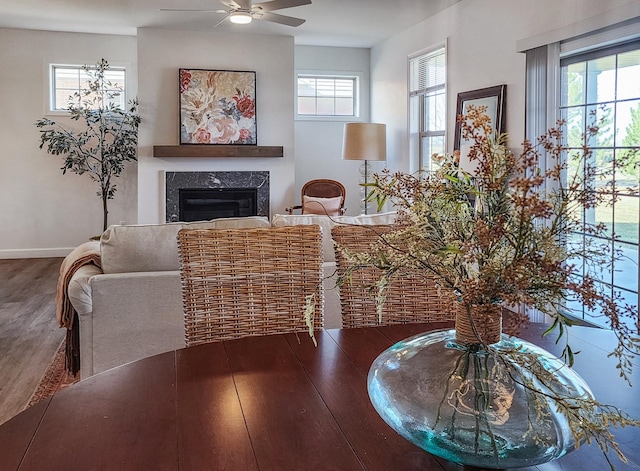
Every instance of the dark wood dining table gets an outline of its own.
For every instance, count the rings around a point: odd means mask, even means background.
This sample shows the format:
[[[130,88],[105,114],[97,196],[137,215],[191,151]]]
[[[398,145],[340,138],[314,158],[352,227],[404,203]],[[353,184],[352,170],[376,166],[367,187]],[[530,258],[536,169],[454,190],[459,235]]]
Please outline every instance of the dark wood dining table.
[[[430,455],[396,434],[378,415],[368,399],[366,381],[369,367],[378,354],[398,340],[425,331],[448,326],[444,324],[412,324],[316,332],[317,348],[305,333],[251,337],[177,350],[123,365],[80,382],[29,408],[0,427],[0,470],[156,470],[287,470],[376,470],[393,471],[416,470],[473,470]],[[572,346],[578,353],[575,368],[585,378],[600,401],[617,405],[635,417],[640,417],[640,384],[632,388],[620,379],[613,360],[605,355],[616,343],[612,332],[584,327],[570,328]],[[547,471],[566,470],[606,470],[610,468],[597,445],[585,446],[551,463],[522,469]],[[640,462],[640,429],[628,427],[614,432],[630,463],[624,464],[614,455],[612,460],[618,470],[637,469]],[[560,351],[553,338],[541,338],[544,325],[532,325],[520,336],[554,352]]]

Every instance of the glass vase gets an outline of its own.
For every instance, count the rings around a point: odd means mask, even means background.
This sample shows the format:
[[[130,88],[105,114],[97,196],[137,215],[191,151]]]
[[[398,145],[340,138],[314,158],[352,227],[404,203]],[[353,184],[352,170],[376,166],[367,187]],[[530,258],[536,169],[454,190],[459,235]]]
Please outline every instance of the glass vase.
[[[390,426],[409,441],[430,453],[456,463],[487,468],[505,468],[531,466],[554,460],[574,449],[576,445],[566,417],[560,412],[553,397],[562,397],[567,404],[573,405],[578,398],[593,395],[583,379],[561,361],[543,349],[523,340],[499,334],[500,323],[488,313],[494,324],[486,330],[487,322],[475,322],[470,331],[463,318],[475,320],[471,310],[463,309],[456,320],[456,330],[434,331],[414,336],[397,343],[379,355],[372,365],[368,377],[368,392],[375,409]],[[478,337],[491,338],[491,343],[478,343]],[[462,333],[456,332],[460,325]]]

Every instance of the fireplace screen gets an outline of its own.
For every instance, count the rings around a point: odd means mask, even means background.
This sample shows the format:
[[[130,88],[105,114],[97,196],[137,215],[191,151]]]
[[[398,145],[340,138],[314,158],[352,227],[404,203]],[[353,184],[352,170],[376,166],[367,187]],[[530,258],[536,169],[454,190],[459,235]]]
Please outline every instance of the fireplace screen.
[[[228,217],[238,217],[253,216],[257,215],[257,188],[224,188],[204,189],[200,188],[198,189],[179,189],[179,220],[186,222]]]

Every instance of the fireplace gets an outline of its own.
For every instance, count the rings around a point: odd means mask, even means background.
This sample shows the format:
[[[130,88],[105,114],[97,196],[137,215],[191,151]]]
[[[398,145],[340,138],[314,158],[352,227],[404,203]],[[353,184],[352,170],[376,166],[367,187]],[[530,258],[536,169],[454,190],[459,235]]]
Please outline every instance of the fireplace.
[[[216,188],[214,189],[179,189],[179,219],[182,221],[195,221],[219,218],[253,216],[257,215],[257,188],[242,189],[230,188]]]
[[[269,217],[269,171],[232,171],[230,172],[165,172],[166,206],[166,214],[164,219],[168,222],[204,220],[225,217],[264,216]]]

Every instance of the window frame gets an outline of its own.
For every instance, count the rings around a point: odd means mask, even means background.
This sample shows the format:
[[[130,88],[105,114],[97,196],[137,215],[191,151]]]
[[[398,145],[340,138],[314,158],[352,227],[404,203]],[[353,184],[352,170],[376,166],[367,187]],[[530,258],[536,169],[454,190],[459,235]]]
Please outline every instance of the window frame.
[[[294,118],[298,121],[323,121],[346,122],[359,122],[363,121],[362,114],[362,99],[361,95],[362,89],[362,83],[364,75],[362,72],[348,71],[307,70],[296,70],[294,81],[295,85],[294,112]],[[298,109],[298,81],[300,77],[310,77],[322,79],[354,79],[354,84],[353,99],[354,115],[327,115],[299,114]]]
[[[521,51],[526,53],[526,99],[525,116],[526,138],[533,142],[548,129],[557,126],[557,120],[561,118],[562,90],[562,66],[573,60],[577,60],[581,57],[585,60],[589,60],[589,55],[599,55],[604,51],[611,51],[616,48],[618,53],[623,53],[630,44],[640,42],[637,26],[640,22],[635,21],[630,24],[625,23],[615,27],[598,30],[579,36]],[[580,321],[590,323],[594,322],[584,313],[565,310],[565,314]],[[533,322],[547,321],[536,309],[526,309]],[[612,289],[617,290],[612,276],[611,283],[603,277],[602,282]],[[543,160],[539,163],[542,172],[550,163]],[[638,266],[638,283],[636,295],[640,292],[640,266]],[[610,238],[612,244],[618,241]],[[620,147],[614,144],[613,149]]]
[[[84,64],[51,62],[47,66],[47,101],[45,115],[50,116],[68,116],[69,112],[67,109],[55,108],[56,103],[56,78],[55,73],[57,68],[63,68],[72,69],[78,71],[82,71]],[[123,71],[123,76],[124,86],[121,93],[122,97],[123,109],[125,109],[128,99],[128,75],[129,69],[126,65],[110,64],[109,71]],[[68,100],[64,105],[68,107]],[[68,95],[72,96],[74,92]]]
[[[613,112],[611,124],[613,128],[611,143],[586,143],[593,151],[594,163],[596,158],[596,153],[611,153],[612,161],[615,169],[616,156],[629,147],[618,143],[617,107],[626,103],[640,101],[640,95],[632,98],[619,96],[617,86],[619,69],[618,56],[630,51],[640,51],[640,39],[630,41],[621,41],[616,44],[591,48],[585,51],[560,54],[558,65],[561,79],[558,83],[558,90],[562,94],[565,85],[563,82],[564,76],[562,72],[564,68],[576,64],[583,63],[587,64],[593,61],[610,57],[615,57],[615,64],[614,69],[616,80],[613,86],[613,96],[605,99],[593,100],[586,95],[580,103],[566,103],[562,100],[558,102],[557,113],[563,117],[568,110],[583,109],[583,128],[590,125],[589,109],[595,110],[605,106]],[[603,270],[602,275],[597,278],[597,283],[608,291],[622,293],[627,292],[631,297],[635,296],[637,301],[640,290],[640,266],[637,270],[635,291],[618,283],[623,276],[615,275],[622,273],[617,266],[622,260],[613,261],[613,248],[631,247],[635,246],[636,260],[640,254],[640,245],[637,240],[638,234],[636,230],[636,240],[627,239],[615,228],[625,223],[623,218],[616,215],[621,212],[627,198],[639,199],[637,193],[630,195],[621,190],[620,198],[611,205],[610,209],[612,221],[606,223],[612,227],[613,234],[606,237],[597,237],[593,239],[601,243],[607,243],[612,251],[611,256],[612,270]],[[597,208],[587,209],[582,208],[583,220],[592,220],[591,224],[606,221],[596,219]],[[588,322],[583,305],[581,311],[570,310],[571,315]],[[588,234],[577,232],[570,235],[586,240],[591,238]],[[591,81],[596,79],[588,74],[585,77],[585,93]],[[616,170],[612,178],[615,183],[624,173]],[[638,217],[636,224],[640,223],[640,213],[636,213]],[[565,127],[565,140],[569,133]],[[636,174],[636,186],[638,182]]]
[[[447,45],[446,41],[408,56],[407,65],[407,86],[408,94],[407,99],[409,144],[410,154],[410,162],[411,172],[431,169],[431,154],[425,156],[424,139],[435,138],[442,138],[443,144],[443,152],[447,151],[447,112],[448,108],[447,65]],[[437,55],[444,54],[444,82],[435,85],[413,90],[411,69],[413,61],[436,56]],[[427,129],[425,121],[425,100],[429,97],[433,98],[440,93],[444,96],[444,107],[441,121],[444,129]],[[418,99],[417,124],[412,116],[413,110],[412,99]]]

